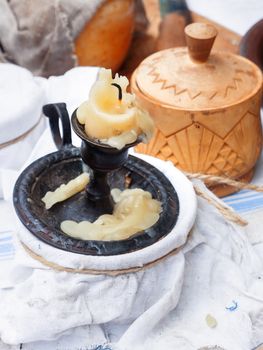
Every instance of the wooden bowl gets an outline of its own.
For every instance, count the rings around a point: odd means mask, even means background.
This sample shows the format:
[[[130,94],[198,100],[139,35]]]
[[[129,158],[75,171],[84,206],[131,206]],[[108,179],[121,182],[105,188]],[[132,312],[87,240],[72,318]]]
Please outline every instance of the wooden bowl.
[[[260,154],[262,142],[260,115],[260,110],[262,91],[262,75],[260,69],[250,61],[242,57],[228,53],[220,52],[213,52],[209,55],[217,32],[211,25],[194,23],[186,27],[186,36],[188,48],[174,48],[158,52],[145,59],[133,74],[132,81],[132,90],[136,95],[139,104],[149,112],[155,122],[156,132],[150,144],[137,146],[137,151],[155,156],[162,159],[172,161],[177,167],[188,172],[209,174],[223,176],[242,181],[250,181],[253,175],[255,164]],[[236,190],[226,185],[219,185],[210,188],[218,195],[222,196],[232,193]]]
[[[75,41],[75,51],[78,58],[79,65],[84,66],[102,66],[106,68],[111,68],[114,72],[119,68],[125,57],[128,51],[132,37],[134,25],[134,0],[106,0],[93,17],[87,24]]]

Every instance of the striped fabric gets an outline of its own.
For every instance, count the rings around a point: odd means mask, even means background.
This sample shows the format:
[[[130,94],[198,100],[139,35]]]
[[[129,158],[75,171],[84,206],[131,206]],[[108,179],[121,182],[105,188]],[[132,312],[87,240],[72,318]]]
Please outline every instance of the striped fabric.
[[[261,193],[256,192],[247,190],[241,190],[241,191],[235,194],[225,197],[223,200],[226,204],[230,206],[236,211],[240,213],[242,213],[254,211],[263,208],[263,194]]]
[[[14,255],[14,246],[12,240],[12,232],[10,231],[6,231],[8,232],[0,232],[0,261],[3,260],[13,259]]]

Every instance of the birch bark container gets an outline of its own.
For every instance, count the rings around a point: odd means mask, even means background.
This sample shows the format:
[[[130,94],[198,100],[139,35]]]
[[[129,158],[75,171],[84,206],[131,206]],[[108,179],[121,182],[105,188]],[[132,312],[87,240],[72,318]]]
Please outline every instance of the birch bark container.
[[[146,145],[140,144],[137,148],[138,152],[149,154],[164,160],[170,160],[179,168],[188,172],[209,174],[223,176],[242,181],[250,181],[253,175],[256,162],[260,154],[262,142],[262,137],[260,117],[260,110],[262,94],[262,74],[259,68],[250,61],[240,56],[224,52],[210,52],[217,33],[216,29],[211,25],[200,23],[193,23],[186,27],[185,31],[188,48],[173,48],[157,52],[144,60],[134,73],[132,79],[132,90],[136,95],[139,104],[149,112],[155,122],[156,132],[150,143]],[[231,193],[236,190],[226,185],[216,185],[210,188],[218,195],[223,196]]]

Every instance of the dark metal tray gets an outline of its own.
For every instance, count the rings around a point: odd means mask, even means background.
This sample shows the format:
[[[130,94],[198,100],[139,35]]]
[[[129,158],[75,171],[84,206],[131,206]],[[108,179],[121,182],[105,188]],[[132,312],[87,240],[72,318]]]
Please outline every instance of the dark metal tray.
[[[60,223],[64,220],[73,220],[77,221],[88,220],[95,220],[97,210],[95,204],[89,202],[85,191],[77,194],[63,202],[57,203],[47,211],[41,199],[48,190],[52,191],[62,184],[67,182],[83,172],[83,166],[87,168],[81,158],[79,149],[73,146],[66,146],[59,151],[45,156],[34,162],[24,170],[16,182],[14,190],[14,205],[18,216],[26,228],[35,236],[46,243],[54,247],[75,253],[93,255],[112,255],[128,253],[148,246],[156,242],[168,234],[176,224],[179,212],[179,206],[178,197],[170,181],[157,169],[148,163],[136,157],[129,156],[127,161],[121,168],[110,173],[108,179],[111,188],[125,189],[125,179],[128,175],[130,179],[130,188],[141,188],[152,193],[152,197],[162,202],[162,212],[158,221],[154,226],[128,239],[117,241],[101,241],[91,240],[87,241],[72,238],[63,233],[60,229]]]

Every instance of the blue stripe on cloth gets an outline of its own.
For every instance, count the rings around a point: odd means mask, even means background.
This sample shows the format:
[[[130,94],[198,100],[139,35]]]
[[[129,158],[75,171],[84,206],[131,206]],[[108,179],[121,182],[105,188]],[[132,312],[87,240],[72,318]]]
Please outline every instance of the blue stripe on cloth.
[[[236,205],[234,204],[249,202],[250,204],[254,203],[256,205],[260,205],[262,203],[263,199],[263,197],[257,196],[251,196],[249,197],[237,198],[233,200],[225,201],[225,203],[231,205],[231,204]]]
[[[245,198],[257,195],[261,195],[255,192],[246,190],[243,190],[239,192],[235,194],[234,194],[224,197],[224,201],[229,202],[227,201],[231,201],[235,200],[234,201],[240,198]]]
[[[9,254],[14,252],[14,247],[12,243],[0,243],[0,256],[4,254],[8,254],[7,253]]]
[[[2,242],[11,241],[12,240],[12,236],[10,234],[9,236],[1,237],[0,235],[0,245],[1,243]]]
[[[15,256],[14,252],[13,254],[3,255],[2,257],[0,254],[0,263],[2,261],[13,260]]]
[[[232,207],[235,211],[240,212],[247,212],[263,208],[263,194],[254,192],[252,191],[244,190],[237,193],[226,197],[222,199],[226,204]]]
[[[10,258],[11,256],[13,259],[15,249],[14,248],[12,235],[12,231],[8,231],[4,232],[1,232],[0,235],[0,256],[1,260]]]
[[[262,196],[251,196],[249,197],[237,198],[234,200],[225,201],[225,203],[230,204],[242,203],[246,202],[255,203],[256,205],[259,204],[260,206],[261,202],[262,204],[263,198]]]
[[[11,255],[14,255],[15,251],[13,248],[12,250],[6,251],[8,252],[3,252],[0,254],[0,258],[3,257]]]

